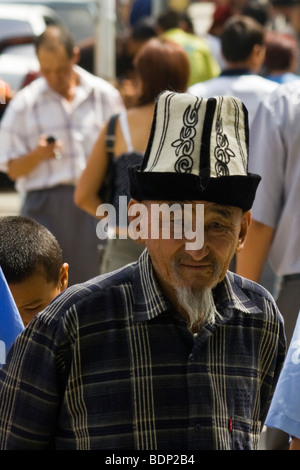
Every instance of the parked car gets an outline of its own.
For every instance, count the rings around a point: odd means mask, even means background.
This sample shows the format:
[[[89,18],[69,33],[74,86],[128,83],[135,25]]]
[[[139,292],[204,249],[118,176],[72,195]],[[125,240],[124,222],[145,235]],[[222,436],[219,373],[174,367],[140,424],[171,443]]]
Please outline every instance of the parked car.
[[[97,2],[93,0],[15,0],[5,0],[5,3],[9,3],[13,5],[16,3],[24,5],[37,5],[47,7],[56,13],[62,23],[73,35],[76,42],[86,39],[94,35],[95,25],[95,21],[98,10]],[[0,4],[3,2],[0,0]]]
[[[0,3],[0,78],[8,83],[13,91],[17,91],[30,81],[33,77],[37,75],[39,70],[39,65],[35,54],[34,41],[37,36],[43,32],[47,25],[52,24],[62,24],[58,14],[46,6],[4,3]]]

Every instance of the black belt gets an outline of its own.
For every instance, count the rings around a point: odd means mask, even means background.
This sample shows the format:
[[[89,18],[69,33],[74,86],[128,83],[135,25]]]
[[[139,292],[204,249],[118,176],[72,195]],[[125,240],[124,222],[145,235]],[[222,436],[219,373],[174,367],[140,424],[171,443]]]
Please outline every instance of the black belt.
[[[300,273],[295,274],[287,275],[283,276],[284,281],[289,281],[300,280]]]

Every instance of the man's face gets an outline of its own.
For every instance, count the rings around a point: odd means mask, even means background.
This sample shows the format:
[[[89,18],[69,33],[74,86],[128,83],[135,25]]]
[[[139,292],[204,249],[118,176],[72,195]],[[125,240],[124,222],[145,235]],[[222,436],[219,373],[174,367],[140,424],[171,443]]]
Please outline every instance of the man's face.
[[[149,234],[148,239],[143,240],[149,252],[155,271],[164,290],[172,299],[175,291],[179,287],[190,287],[195,289],[213,288],[225,275],[234,253],[242,247],[250,220],[250,212],[243,213],[240,208],[207,202],[189,202],[192,206],[193,220],[196,216],[196,207],[200,204],[204,204],[204,242],[202,247],[197,249],[187,249],[187,240],[184,236],[179,239],[174,238],[176,220],[171,216],[170,239],[163,239],[160,232],[158,239],[151,239]],[[151,202],[146,202],[148,218],[148,235],[150,232],[152,206]],[[192,226],[196,226],[195,219]]]
[[[41,45],[38,52],[38,57],[41,72],[50,87],[59,94],[64,95],[68,91],[73,75],[73,67],[77,60],[76,53],[73,58],[68,57],[65,49],[61,44],[55,51],[51,51]]]

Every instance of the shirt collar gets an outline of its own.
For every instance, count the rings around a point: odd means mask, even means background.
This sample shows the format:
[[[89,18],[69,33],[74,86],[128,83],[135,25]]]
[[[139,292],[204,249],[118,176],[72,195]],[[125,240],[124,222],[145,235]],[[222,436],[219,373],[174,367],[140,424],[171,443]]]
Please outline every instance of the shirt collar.
[[[133,292],[135,301],[134,316],[134,321],[138,322],[150,320],[171,307],[170,303],[164,296],[161,290],[156,277],[149,254],[145,249],[135,266],[133,276]]]
[[[249,69],[243,68],[239,68],[235,69],[225,69],[221,72],[220,76],[234,76],[247,75],[251,74],[251,71]]]
[[[134,322],[141,322],[149,320],[157,316],[161,313],[172,308],[171,304],[165,297],[162,292],[155,274],[151,260],[146,249],[140,257],[134,268],[133,279],[133,293],[135,301],[134,314]],[[228,271],[223,281],[218,284],[214,290],[214,297],[218,299],[216,304],[223,312],[226,311],[225,317],[230,317],[229,311],[236,309],[245,313],[259,313],[261,311],[239,286],[235,281],[234,274]]]
[[[85,70],[80,67],[76,65],[74,65],[74,69],[78,75],[79,77],[79,83],[77,86],[77,94],[79,94],[83,96],[83,98],[87,97],[89,94],[93,92],[93,88],[91,83]],[[43,76],[39,78],[40,82],[40,92],[48,92],[53,93],[58,96],[61,96],[55,92],[48,84],[47,80],[46,80]]]
[[[217,300],[216,304],[226,308],[235,309],[243,312],[248,314],[253,313],[260,313],[261,310],[247,295],[244,289],[242,289],[243,285],[243,279],[237,276],[228,270],[223,281],[218,284],[214,290],[214,295]],[[237,279],[241,280],[237,283]],[[246,284],[244,287],[247,288]]]

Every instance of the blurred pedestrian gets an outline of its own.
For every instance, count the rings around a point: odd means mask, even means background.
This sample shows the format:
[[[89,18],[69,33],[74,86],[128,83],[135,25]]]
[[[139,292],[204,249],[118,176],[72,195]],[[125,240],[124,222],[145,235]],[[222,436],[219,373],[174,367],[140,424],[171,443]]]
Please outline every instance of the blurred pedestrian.
[[[252,210],[252,220],[244,250],[237,257],[237,273],[259,283],[264,262],[268,259],[273,270],[281,281],[277,297],[277,304],[284,317],[286,337],[289,345],[294,330],[299,310],[300,302],[300,214],[299,210],[300,190],[299,182],[300,172],[300,160],[299,156],[300,140],[299,124],[300,118],[299,98],[300,94],[300,82],[296,80],[279,86],[263,100],[259,107],[250,130],[250,146],[249,169],[260,174],[262,178]],[[287,448],[288,444],[288,438],[277,440],[272,438],[267,442],[268,450]]]
[[[189,74],[189,62],[186,52],[180,45],[163,38],[155,38],[147,41],[138,53],[134,61],[137,78],[137,93],[135,107],[123,112],[117,117],[114,144],[112,149],[114,170],[114,190],[112,202],[116,210],[116,218],[118,222],[120,213],[119,202],[119,196],[126,196],[125,208],[126,210],[129,196],[129,181],[127,173],[129,165],[141,164],[144,152],[149,138],[156,98],[158,94],[167,89],[182,92],[186,91]],[[103,182],[108,165],[108,154],[105,143],[108,127],[108,123],[99,136],[87,165],[78,183],[75,194],[75,200],[76,204],[91,215],[96,216],[97,208],[102,201],[99,195],[99,189]],[[125,217],[125,226],[116,226],[116,233],[110,235],[118,238],[110,238],[106,246],[101,269],[102,273],[114,270],[138,258],[142,248],[126,235],[125,239],[119,238],[120,231],[127,233],[127,217]]]
[[[272,10],[274,18],[274,28],[279,30],[293,35],[298,43],[298,47],[300,47],[300,0],[270,0],[270,4],[272,5]],[[300,60],[297,67],[296,73],[300,75]],[[280,21],[276,21],[277,16],[280,20]],[[282,22],[283,17],[286,23]]]
[[[300,75],[295,73],[298,68],[299,58],[299,46],[297,40],[292,35],[277,31],[268,31],[266,35],[266,53],[263,66],[263,73],[265,77],[280,84],[295,80],[300,79]]]
[[[238,98],[246,105],[249,115],[249,126],[251,124],[259,103],[262,98],[276,88],[276,84],[259,75],[265,56],[265,47],[264,43],[265,33],[263,26],[251,17],[240,15],[234,15],[228,19],[224,26],[221,36],[221,46],[222,52],[226,65],[219,76],[207,81],[193,85],[188,91],[193,94],[200,97],[206,97],[222,95],[230,95]]]
[[[186,23],[185,15],[183,18],[181,13],[172,9],[167,9],[158,15],[157,20],[157,34],[174,41],[182,46],[186,51],[188,55],[190,63],[190,73],[188,86],[190,86],[197,82],[207,80],[220,74],[220,67],[211,50],[207,41],[203,38],[191,33],[185,31]]]
[[[5,216],[0,218],[0,264],[24,325],[27,326],[37,313],[41,311],[60,293],[68,286],[68,264],[63,262],[61,249],[56,239],[50,231],[36,221],[27,217],[19,216]]]
[[[117,37],[116,77],[116,85],[122,97],[124,103],[127,109],[135,105],[136,71],[134,64],[135,57],[143,45],[151,38],[156,37],[155,20],[151,17],[144,17],[139,20],[130,30],[126,35],[119,34]]]
[[[250,127],[260,102],[265,96],[276,88],[277,84],[259,75],[265,56],[265,30],[263,26],[253,18],[242,15],[233,15],[225,22],[221,36],[221,44],[222,52],[225,62],[225,66],[220,76],[202,83],[199,83],[189,88],[189,92],[198,96],[211,97],[209,96],[230,95],[239,98],[246,106],[248,110],[249,122]],[[266,263],[261,281],[262,285],[273,292],[276,287],[276,278],[268,263]],[[230,268],[234,270],[235,257]]]
[[[17,93],[9,105],[2,120],[0,134],[1,145],[0,154],[0,169],[16,182],[16,187],[25,197],[21,211],[22,215],[32,217],[50,230],[56,237],[63,251],[64,260],[71,266],[70,280],[71,284],[87,279],[98,274],[99,270],[97,255],[98,240],[96,234],[95,220],[74,205],[73,196],[75,185],[81,174],[99,132],[110,115],[121,110],[123,105],[120,95],[114,87],[105,81],[88,73],[76,65],[79,53],[69,32],[56,26],[49,26],[37,40],[36,49],[42,76]]]

